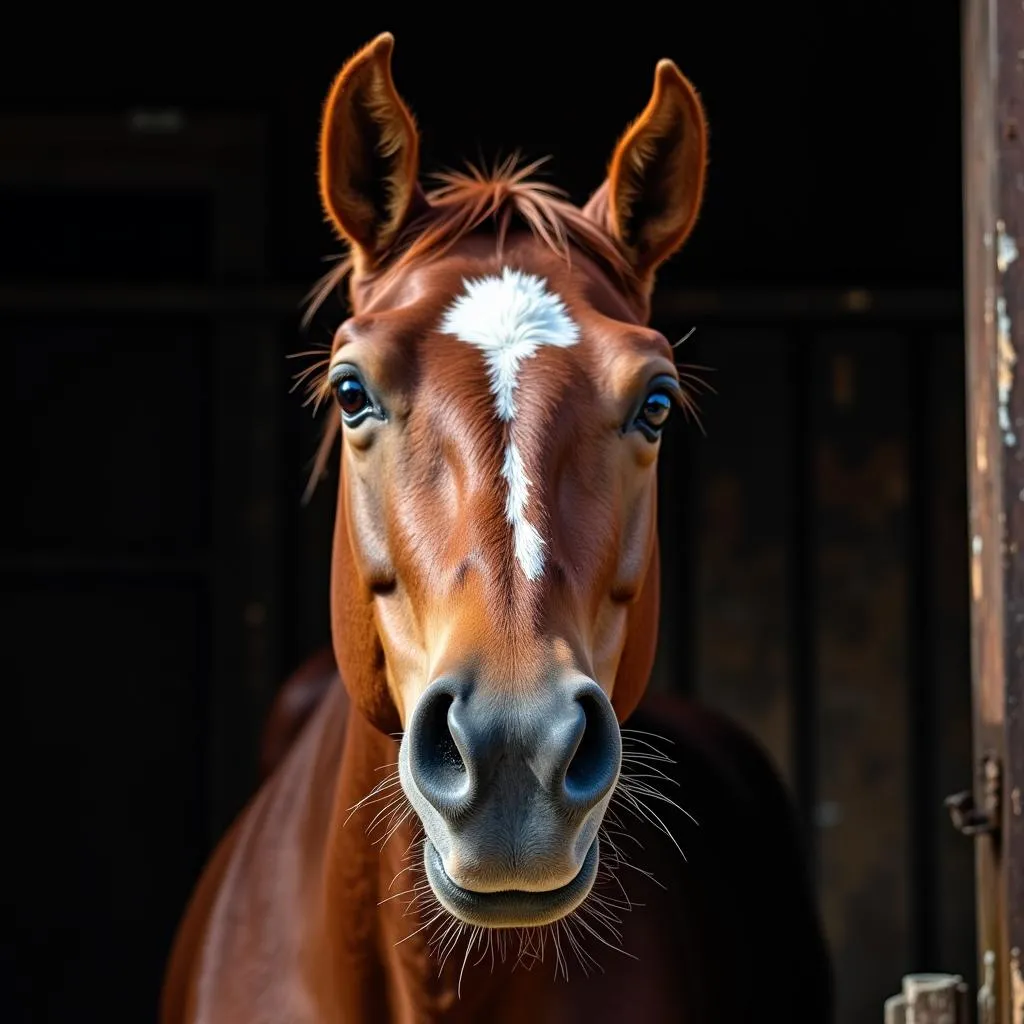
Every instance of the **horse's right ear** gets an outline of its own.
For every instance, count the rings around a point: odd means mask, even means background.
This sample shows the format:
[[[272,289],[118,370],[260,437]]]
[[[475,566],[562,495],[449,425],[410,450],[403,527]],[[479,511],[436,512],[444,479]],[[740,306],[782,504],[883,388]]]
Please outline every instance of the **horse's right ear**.
[[[332,84],[324,109],[320,140],[319,184],[323,207],[337,231],[351,244],[356,274],[368,272],[378,265],[417,207],[425,201],[418,183],[419,165],[419,137],[413,118],[394,86],[390,65],[395,38],[389,33],[382,33],[346,63]]]

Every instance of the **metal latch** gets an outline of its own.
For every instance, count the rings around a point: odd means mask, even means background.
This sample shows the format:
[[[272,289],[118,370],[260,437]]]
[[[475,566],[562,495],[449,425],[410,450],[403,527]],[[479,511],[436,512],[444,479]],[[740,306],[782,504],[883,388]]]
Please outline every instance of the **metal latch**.
[[[1000,825],[1001,767],[998,758],[990,753],[983,758],[981,768],[983,775],[983,807],[976,807],[973,794],[970,790],[957,793],[946,798],[945,803],[950,815],[953,825],[962,835],[969,836],[998,833]]]

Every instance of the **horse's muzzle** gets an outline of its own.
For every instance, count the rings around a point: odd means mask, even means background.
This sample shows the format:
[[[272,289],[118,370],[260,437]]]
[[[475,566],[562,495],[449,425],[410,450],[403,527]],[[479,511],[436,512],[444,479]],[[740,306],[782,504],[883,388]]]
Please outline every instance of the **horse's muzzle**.
[[[444,907],[452,914],[468,924],[486,927],[524,927],[550,924],[568,915],[580,906],[589,894],[595,880],[599,863],[599,839],[595,837],[575,878],[565,885],[547,891],[529,891],[512,889],[489,892],[480,892],[463,888],[450,880],[437,849],[428,838],[424,843],[424,864],[427,877],[432,889]]]
[[[434,682],[413,709],[403,740],[399,763],[402,785],[425,828],[424,859],[427,877],[436,896],[451,913],[467,923],[497,927],[517,927],[550,923],[572,912],[587,897],[596,876],[599,858],[598,832],[621,767],[621,738],[617,721],[606,694],[591,680],[560,681],[528,694],[509,694],[446,678]]]

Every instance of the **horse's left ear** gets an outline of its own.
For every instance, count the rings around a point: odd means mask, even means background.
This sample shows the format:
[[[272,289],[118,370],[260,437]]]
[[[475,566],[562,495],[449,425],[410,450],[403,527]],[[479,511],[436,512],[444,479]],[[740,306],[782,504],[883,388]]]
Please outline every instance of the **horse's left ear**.
[[[426,201],[418,184],[419,164],[419,137],[412,116],[396,90],[392,77],[391,62],[394,40],[390,32],[381,34],[346,63],[333,83],[325,105],[320,138],[319,185],[324,210],[342,236],[352,244],[356,273],[370,271],[378,264],[418,206]]]
[[[670,59],[657,63],[653,93],[647,107],[626,132],[614,151],[607,179],[585,207],[585,212],[609,231],[622,246],[640,280],[649,285],[658,266],[680,248],[692,230],[702,202],[707,154],[707,128],[703,107],[695,90]]]

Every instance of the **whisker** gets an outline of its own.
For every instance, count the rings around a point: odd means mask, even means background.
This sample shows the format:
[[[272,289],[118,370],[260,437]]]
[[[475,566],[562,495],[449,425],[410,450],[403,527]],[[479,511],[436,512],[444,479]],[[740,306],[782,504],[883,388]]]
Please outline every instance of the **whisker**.
[[[385,819],[389,814],[393,814],[401,805],[405,798],[404,793],[396,795],[392,795],[388,801],[382,808],[378,810],[374,817],[368,825],[365,830],[367,834],[373,831],[381,821]]]
[[[415,864],[409,864],[402,868],[396,873],[388,887],[388,891],[390,891],[394,884],[401,875],[405,873],[416,869],[419,866]]]
[[[556,957],[556,966],[555,977],[558,977],[559,970],[560,968],[566,981],[568,981],[568,969],[564,959],[561,947],[561,935],[562,921],[555,922],[555,929],[553,933],[553,940],[555,945]]]
[[[685,343],[695,332],[697,328],[694,326],[682,337],[670,346],[674,349],[679,347]]]
[[[473,946],[474,938],[478,943],[481,931],[480,927],[476,926],[467,941],[466,948],[458,978],[457,987],[457,998],[461,999],[461,990],[462,980],[468,958]]]
[[[676,847],[681,856],[686,860],[685,854],[676,839],[659,816],[648,808],[632,794],[625,789],[620,787],[617,791],[627,797],[629,802],[625,806],[639,817],[647,821],[656,827],[666,835]]]
[[[623,744],[623,756],[635,761],[642,761],[659,762],[673,764],[677,764],[676,760],[663,753],[643,749],[635,750],[631,749]]]
[[[618,946],[613,945],[605,940],[591,925],[580,916],[576,916],[575,921],[581,926],[595,939],[615,952],[620,953],[634,960],[639,960],[637,956]]]
[[[652,763],[663,763],[675,766],[678,762],[673,758],[668,755],[653,748],[647,749],[647,745],[635,749],[623,742],[623,755],[637,761],[642,760]],[[632,740],[631,743],[646,743],[646,741],[640,741]]]
[[[311,349],[298,351],[285,354],[285,359],[310,358],[317,356],[323,356],[330,353],[331,349],[329,345],[324,344]]]
[[[411,806],[407,806],[393,826],[390,829],[380,843],[381,850],[395,834],[402,825],[409,817],[413,812]]]
[[[646,764],[642,766],[647,770],[642,772],[631,772],[625,776],[625,781],[629,784],[637,783],[643,780],[663,780],[671,783],[677,786],[681,785],[679,781],[673,778],[662,771],[651,765]]]
[[[717,389],[708,381],[698,374],[689,372],[682,367],[681,365],[677,364],[677,372],[681,381],[685,381],[688,386],[696,390],[704,390],[712,394],[718,395]]]
[[[661,734],[650,731],[639,729],[632,727],[624,727],[620,730],[622,734],[632,736],[644,736],[652,738],[671,745],[676,745],[673,740]]]
[[[571,915],[565,922],[565,932],[585,976],[589,978],[590,970],[588,964],[605,974],[604,968],[596,958],[586,950],[574,930],[576,923],[575,915]]]
[[[402,892],[394,893],[377,902],[377,906],[379,907],[390,901],[417,891],[414,889],[409,889]]]
[[[400,784],[399,776],[397,772],[382,780],[373,787],[367,795],[349,808],[349,817],[357,810],[368,803],[370,800],[385,790]]]
[[[609,829],[607,834],[619,836],[624,839],[628,839],[636,844],[642,850],[644,846],[641,840],[631,832],[627,830]],[[620,855],[621,859],[629,860],[622,852],[620,847],[615,846],[613,847]]]
[[[395,946],[400,945],[417,935],[427,928],[440,918],[449,913],[442,907],[425,923],[408,935],[396,942]]]
[[[671,806],[685,815],[696,825],[699,827],[700,823],[690,812],[669,797],[645,782],[637,782],[635,785],[631,779],[627,778],[624,781],[627,788],[646,796],[659,800]]]
[[[445,951],[442,957],[439,972],[443,971],[445,964],[458,942],[467,926],[463,922],[458,922],[458,926],[449,940]]]

